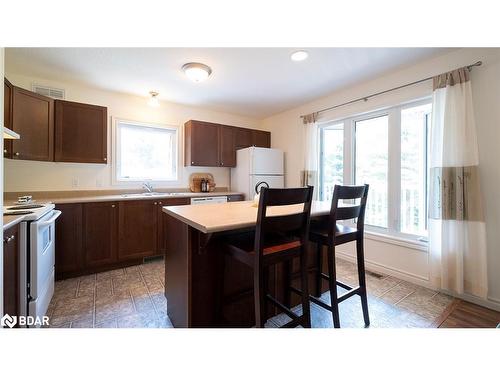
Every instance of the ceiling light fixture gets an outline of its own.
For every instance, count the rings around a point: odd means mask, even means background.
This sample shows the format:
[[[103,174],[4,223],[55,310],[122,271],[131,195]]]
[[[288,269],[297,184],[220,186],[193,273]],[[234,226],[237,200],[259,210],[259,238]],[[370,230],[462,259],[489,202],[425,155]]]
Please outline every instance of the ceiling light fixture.
[[[159,107],[160,105],[158,97],[159,93],[154,91],[149,91],[150,97],[148,101],[148,105],[152,107]]]
[[[188,78],[195,82],[200,82],[205,80],[211,75],[212,71],[210,67],[204,64],[191,62],[192,63],[187,63],[182,66],[182,69]]]
[[[299,50],[293,52],[290,57],[292,61],[302,61],[307,59],[308,57],[308,52],[304,50]]]

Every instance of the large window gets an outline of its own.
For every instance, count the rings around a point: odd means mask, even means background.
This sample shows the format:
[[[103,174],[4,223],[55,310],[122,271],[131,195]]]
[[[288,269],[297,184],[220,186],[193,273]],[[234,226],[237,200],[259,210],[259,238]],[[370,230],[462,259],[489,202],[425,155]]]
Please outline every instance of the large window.
[[[367,203],[365,223],[386,228],[388,224],[388,115],[387,115],[355,121],[355,183],[360,184],[369,184],[369,199]]]
[[[117,181],[142,181],[146,180],[159,181],[170,181],[177,180],[177,145],[178,139],[177,128],[140,123],[122,120],[116,120],[116,154],[115,175]]]
[[[366,215],[366,223],[372,230],[412,238],[427,237],[428,153],[428,138],[431,114],[431,104],[429,99],[410,104],[398,106],[384,110],[345,119],[320,126],[320,200],[331,200],[334,185],[338,183],[351,184],[370,184]]]
[[[322,165],[320,177],[321,181],[320,185],[321,189],[320,195],[327,200],[331,200],[333,193],[333,189],[336,184],[342,184],[344,171],[343,172],[344,159],[343,155],[344,149],[344,136],[343,123],[334,124],[324,128],[321,134],[321,149],[324,150],[321,155]]]
[[[401,109],[401,214],[400,212],[401,223],[400,228],[402,232],[418,235],[426,235],[427,231],[427,182],[428,138],[430,122],[431,104],[425,104]]]

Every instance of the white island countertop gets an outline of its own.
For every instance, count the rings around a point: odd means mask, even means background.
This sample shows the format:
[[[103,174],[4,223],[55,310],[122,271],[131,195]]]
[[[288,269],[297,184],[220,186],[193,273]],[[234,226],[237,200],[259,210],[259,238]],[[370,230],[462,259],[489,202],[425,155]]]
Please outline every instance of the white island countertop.
[[[242,201],[238,202],[233,202],[216,204],[173,206],[166,206],[162,208],[163,211],[190,226],[204,233],[213,233],[231,230],[251,227],[256,225],[258,208],[253,205],[253,201]],[[313,201],[311,212],[311,216],[319,216],[328,215],[330,211],[331,205],[331,201]],[[268,216],[291,214],[300,210],[302,205],[292,205],[288,206],[277,206],[268,208]]]

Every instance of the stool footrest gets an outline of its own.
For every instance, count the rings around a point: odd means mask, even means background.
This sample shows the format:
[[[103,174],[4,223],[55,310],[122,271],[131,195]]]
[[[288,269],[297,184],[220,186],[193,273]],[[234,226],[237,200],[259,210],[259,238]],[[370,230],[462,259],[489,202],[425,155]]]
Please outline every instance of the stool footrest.
[[[332,307],[320,299],[314,296],[310,296],[310,301],[330,311],[332,311]]]
[[[358,288],[352,288],[347,292],[343,294],[337,298],[337,303],[338,303],[342,302],[351,297],[354,295],[358,294],[359,295],[361,291],[361,287],[356,287]],[[332,311],[332,307],[320,299],[316,297],[311,295],[309,297],[312,302],[330,311]]]
[[[339,303],[347,299],[356,294],[360,294],[361,288],[362,287],[356,287],[358,288],[353,288],[347,292],[343,294],[337,298],[338,303]]]
[[[353,288],[353,287],[346,284],[337,280],[336,283],[336,284],[344,289],[348,290],[352,290]]]
[[[265,297],[273,303],[281,310],[292,319],[291,321],[281,326],[280,328],[288,328],[295,327],[303,323],[304,317],[305,319],[304,315],[300,316],[299,316],[292,311],[287,307],[279,301],[269,294],[268,293]]]

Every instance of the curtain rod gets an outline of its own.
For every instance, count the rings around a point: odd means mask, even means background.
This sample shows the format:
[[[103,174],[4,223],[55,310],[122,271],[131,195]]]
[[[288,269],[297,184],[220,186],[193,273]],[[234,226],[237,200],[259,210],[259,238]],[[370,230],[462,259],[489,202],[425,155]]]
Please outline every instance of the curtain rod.
[[[423,79],[399,86],[372,94],[340,104],[323,109],[312,113],[308,115],[301,115],[300,118],[303,118],[310,115],[317,115],[321,113],[335,109],[339,107],[354,103],[360,101],[366,101],[370,98],[393,91],[397,90],[414,85],[420,83],[433,79],[435,77],[428,77]],[[478,61],[475,63],[465,67],[470,70],[474,67],[482,65],[482,61]]]

